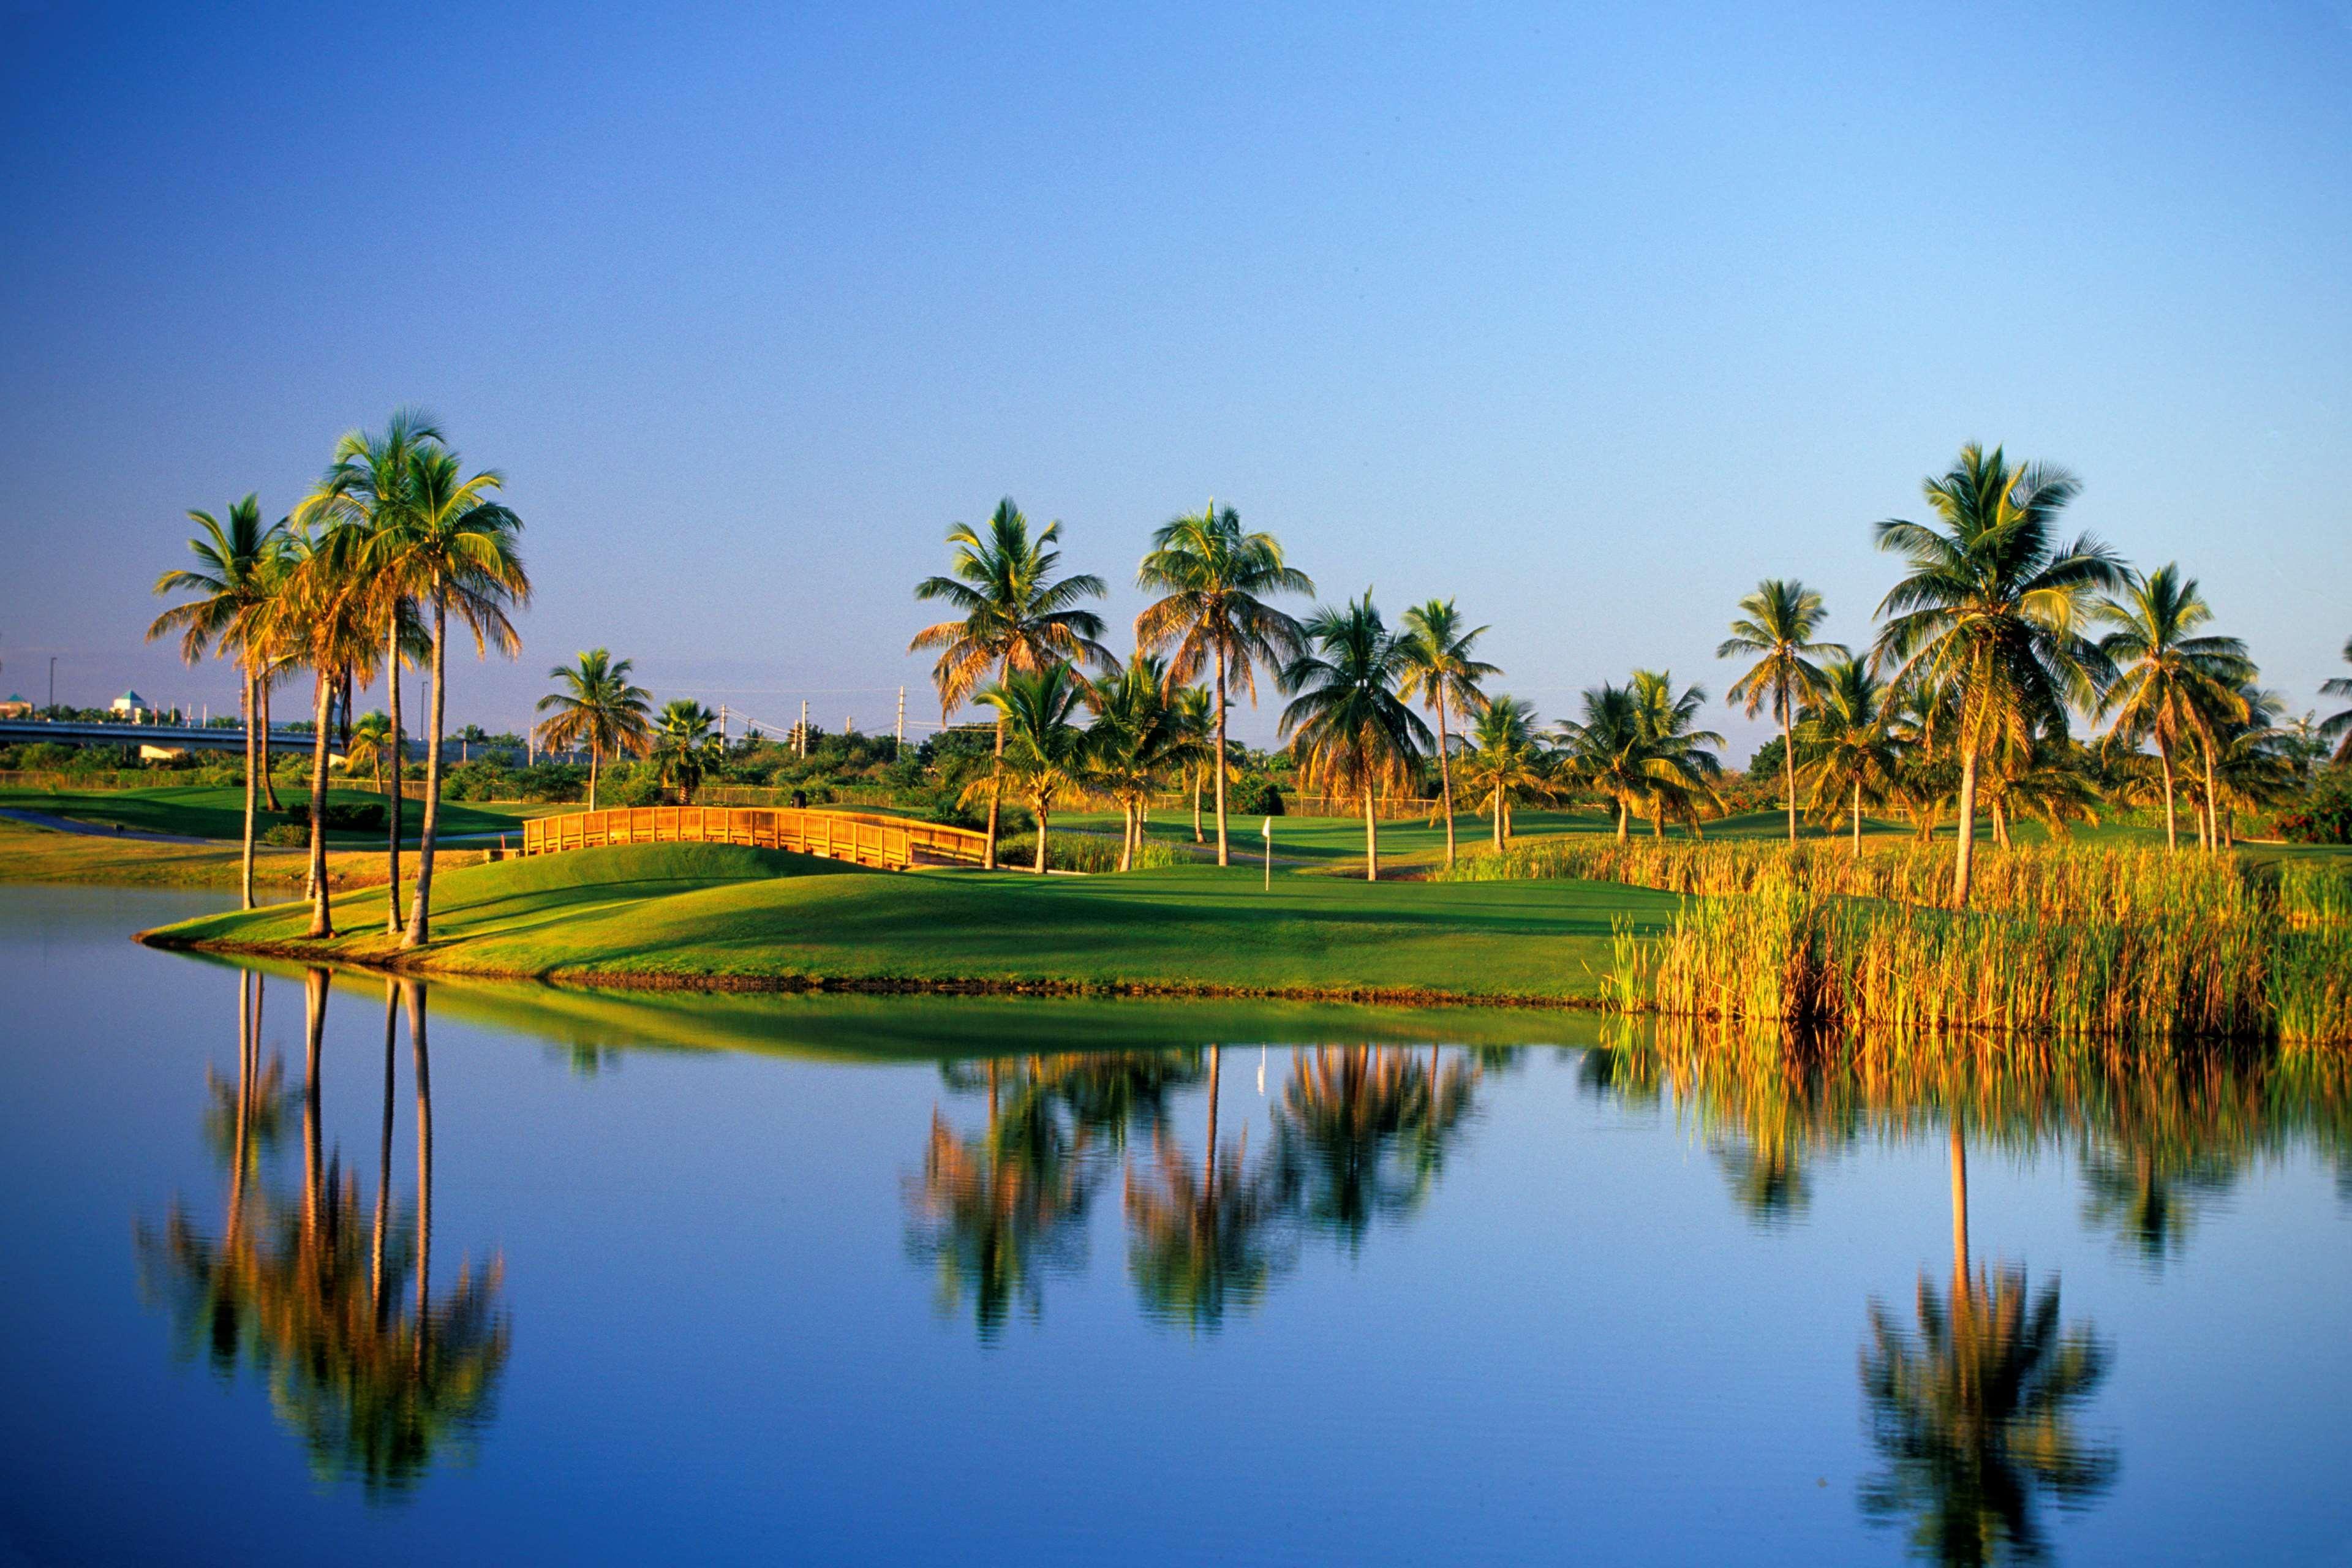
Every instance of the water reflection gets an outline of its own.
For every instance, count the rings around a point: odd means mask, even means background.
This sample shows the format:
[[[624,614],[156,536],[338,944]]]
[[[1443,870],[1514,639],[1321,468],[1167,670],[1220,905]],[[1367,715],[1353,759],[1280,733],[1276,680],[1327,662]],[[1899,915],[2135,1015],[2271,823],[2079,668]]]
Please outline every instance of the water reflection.
[[[136,1237],[143,1290],[170,1314],[178,1341],[226,1381],[247,1366],[265,1383],[276,1415],[303,1443],[317,1478],[355,1479],[372,1499],[405,1493],[439,1459],[465,1454],[491,1418],[510,1332],[499,1299],[500,1265],[461,1262],[454,1284],[436,1295],[431,1285],[432,1106],[426,1000],[421,985],[385,984],[382,1090],[375,1197],[363,1205],[357,1180],[323,1144],[324,1044],[330,988],[323,970],[306,973],[299,1191],[290,1195],[271,1184],[274,1147],[286,1115],[282,1064],[260,1061],[267,977],[255,972],[239,976],[237,1079],[232,1087],[208,1073],[206,1132],[229,1169],[219,1227],[208,1232],[176,1198],[161,1225],[141,1224]],[[403,1011],[410,1028],[415,1089],[415,1200],[404,1207],[392,1196],[396,1026]]]
[[[1161,1121],[1155,1129],[1151,1161],[1129,1167],[1124,1189],[1129,1237],[1129,1271],[1148,1314],[1158,1320],[1213,1331],[1230,1310],[1253,1309],[1262,1302],[1271,1282],[1297,1256],[1288,1222],[1297,1188],[1294,1172],[1278,1159],[1250,1160],[1246,1128],[1236,1146],[1221,1152],[1218,1142],[1222,1047],[1210,1047],[1208,1059],[1204,1148],[1197,1170]]]
[[[2113,1483],[2118,1464],[2114,1449],[2084,1441],[2074,1420],[2106,1373],[2110,1355],[2088,1325],[2063,1325],[2056,1279],[2032,1289],[2023,1266],[1976,1268],[1969,1255],[1967,1163],[1963,1131],[1956,1122],[1950,1133],[1954,1254],[1949,1290],[1942,1294],[1924,1272],[1916,1289],[1916,1332],[1874,1300],[1859,1369],[1869,1433],[1885,1466],[1861,1488],[1864,1513],[1883,1523],[1910,1518],[1913,1554],[1931,1562],[1959,1565],[2042,1561],[2049,1551],[2036,1514],[2044,1493],[2066,1509],[2085,1508]]]

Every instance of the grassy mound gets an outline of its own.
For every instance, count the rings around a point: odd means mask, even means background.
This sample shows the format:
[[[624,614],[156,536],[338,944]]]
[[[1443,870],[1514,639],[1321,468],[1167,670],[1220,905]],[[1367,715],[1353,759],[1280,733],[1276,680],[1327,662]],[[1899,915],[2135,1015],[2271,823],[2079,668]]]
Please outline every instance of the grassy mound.
[[[1637,931],[1664,929],[1679,900],[1651,889],[1571,882],[1453,885],[1361,882],[1277,871],[1268,892],[1255,869],[1190,867],[1118,877],[1039,879],[1016,873],[880,873],[765,850],[687,845],[624,847],[482,867],[441,880],[434,944],[404,961],[438,973],[685,984],[1190,992],[1303,996],[1569,1001],[1594,999],[1609,963],[1612,919],[1625,919]],[[308,912],[298,907],[209,917],[152,933],[160,942],[356,961],[389,959],[377,901],[362,896],[348,901],[354,935],[315,945],[301,941]]]

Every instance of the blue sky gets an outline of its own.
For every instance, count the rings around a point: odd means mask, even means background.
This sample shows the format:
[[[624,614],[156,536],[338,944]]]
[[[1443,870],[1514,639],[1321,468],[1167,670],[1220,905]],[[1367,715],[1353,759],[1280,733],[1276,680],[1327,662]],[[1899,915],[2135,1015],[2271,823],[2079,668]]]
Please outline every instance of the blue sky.
[[[184,511],[257,489],[273,515],[291,506],[341,430],[415,401],[437,412],[469,460],[507,472],[539,591],[520,662],[456,669],[452,721],[520,725],[551,664],[595,643],[635,658],[645,684],[771,720],[886,726],[897,685],[929,717],[910,583],[943,563],[940,531],[1006,495],[1066,526],[1070,563],[1110,577],[1116,641],[1141,600],[1128,584],[1150,526],[1213,495],[1279,535],[1332,599],[1372,585],[1385,609],[1447,593],[1485,623],[1507,687],[1559,716],[1583,685],[1647,664],[1723,690],[1730,673],[1710,657],[1737,598],[1762,575],[1800,575],[1828,595],[1832,633],[1860,643],[1895,565],[1869,546],[1870,521],[1918,511],[1917,484],[1972,437],[2074,467],[2086,481],[2075,519],[2147,565],[2179,558],[2299,711],[2351,633],[2352,6],[1349,8],[711,10],[611,7],[183,10],[0,2],[0,686],[41,696],[54,653],[63,698],[232,702],[232,679],[140,643],[152,577],[180,556]]]

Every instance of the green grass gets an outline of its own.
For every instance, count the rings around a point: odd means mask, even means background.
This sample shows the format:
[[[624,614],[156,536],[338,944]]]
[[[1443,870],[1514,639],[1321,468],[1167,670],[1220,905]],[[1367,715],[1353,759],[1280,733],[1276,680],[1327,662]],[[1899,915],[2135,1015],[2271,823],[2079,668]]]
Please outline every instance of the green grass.
[[[1268,893],[1255,868],[1193,867],[1117,877],[1036,879],[1018,873],[877,873],[776,852],[722,846],[646,845],[581,852],[456,871],[437,881],[436,942],[419,967],[451,974],[628,978],[645,984],[709,982],[1116,990],[1573,1002],[1596,1000],[1611,960],[1612,918],[1623,917],[1643,931],[1663,929],[1679,900],[1650,889],[1588,883],[1378,884],[1277,871]],[[165,929],[162,941],[366,962],[390,955],[375,921],[377,898],[359,894],[347,919],[360,933],[312,947],[300,943],[307,911],[297,906],[200,919]]]
[[[129,790],[78,791],[0,790],[0,807],[37,811],[96,825],[118,825],[129,830],[234,841],[242,837],[243,794],[241,786],[165,786]],[[440,831],[445,837],[478,832],[520,834],[521,820],[558,807],[527,805],[461,803],[443,801]],[[329,843],[359,847],[383,844],[381,830],[329,831]],[[328,799],[338,804],[385,803],[385,797],[363,788],[331,787]],[[307,825],[308,792],[280,788],[280,799],[293,820]],[[409,801],[403,811],[407,841],[414,844],[421,826],[422,802]],[[265,813],[260,820],[263,827],[285,818]]]

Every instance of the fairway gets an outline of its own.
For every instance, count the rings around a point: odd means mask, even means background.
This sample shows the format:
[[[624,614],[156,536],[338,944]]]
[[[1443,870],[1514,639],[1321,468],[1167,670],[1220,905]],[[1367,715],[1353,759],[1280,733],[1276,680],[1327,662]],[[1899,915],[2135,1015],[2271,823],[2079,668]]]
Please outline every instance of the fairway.
[[[167,786],[126,790],[0,790],[0,807],[34,811],[91,824],[118,826],[131,831],[231,841],[241,839],[244,805],[241,786]],[[457,802],[443,800],[438,831],[443,839],[475,834],[519,833],[522,819],[563,807],[528,804]],[[257,816],[257,832],[289,820],[308,827],[308,788],[281,785],[278,792],[286,812],[272,815],[263,808]],[[330,844],[355,848],[384,845],[383,829],[329,829]],[[364,788],[332,786],[327,794],[331,805],[388,805],[388,797]],[[411,799],[403,807],[404,841],[414,845],[421,829],[423,802]]]
[[[1663,929],[1679,900],[1654,890],[1593,883],[1372,884],[1276,870],[1268,891],[1255,868],[1195,867],[1117,877],[1038,879],[1019,873],[876,873],[777,852],[719,846],[627,846],[455,871],[437,883],[435,941],[417,966],[433,972],[667,984],[810,984],[1569,1003],[1595,1001],[1611,960],[1612,920],[1624,918],[1644,931]],[[301,942],[308,910],[293,906],[191,921],[154,934],[159,942],[362,962],[392,956],[373,918],[375,899],[364,894],[337,899],[338,918],[361,932],[323,945]]]

